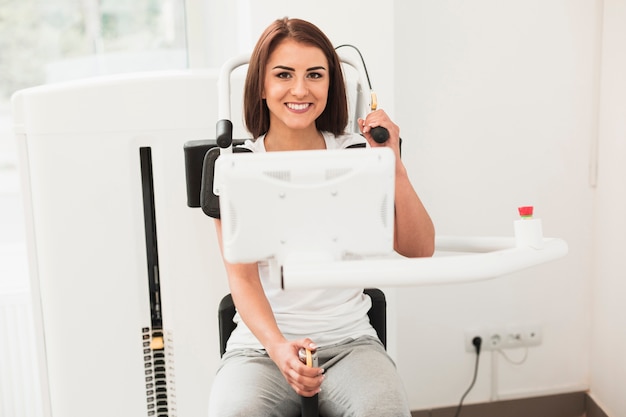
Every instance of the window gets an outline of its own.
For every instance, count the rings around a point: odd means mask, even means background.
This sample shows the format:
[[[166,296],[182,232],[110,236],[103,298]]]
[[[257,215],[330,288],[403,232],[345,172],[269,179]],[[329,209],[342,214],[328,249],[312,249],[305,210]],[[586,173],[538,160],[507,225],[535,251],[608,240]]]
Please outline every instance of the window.
[[[15,237],[15,204],[19,201],[18,190],[16,146],[11,125],[10,98],[15,91],[28,87],[92,76],[128,72],[187,68],[184,0],[5,0],[0,3],[0,201],[0,236],[0,244]]]

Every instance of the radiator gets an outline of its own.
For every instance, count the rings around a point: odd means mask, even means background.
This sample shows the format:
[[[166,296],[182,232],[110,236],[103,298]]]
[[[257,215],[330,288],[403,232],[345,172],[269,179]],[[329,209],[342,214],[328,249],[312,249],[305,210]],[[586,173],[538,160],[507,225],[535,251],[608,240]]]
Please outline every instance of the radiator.
[[[41,398],[39,394],[39,385],[38,370],[35,353],[35,344],[31,310],[28,292],[24,291],[19,293],[5,294],[0,294],[0,417],[30,417],[41,416]]]
[[[24,252],[13,247],[0,245],[0,289],[0,417],[39,417],[43,416],[40,392],[39,374],[36,356],[36,347],[30,297],[27,282]]]

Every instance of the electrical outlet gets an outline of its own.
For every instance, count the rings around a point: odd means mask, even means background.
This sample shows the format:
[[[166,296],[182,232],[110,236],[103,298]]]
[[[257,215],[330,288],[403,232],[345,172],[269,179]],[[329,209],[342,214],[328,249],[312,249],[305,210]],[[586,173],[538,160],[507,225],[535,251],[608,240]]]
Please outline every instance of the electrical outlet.
[[[512,348],[536,346],[541,344],[542,336],[541,327],[538,325],[533,325],[527,324],[525,325],[510,325],[505,327],[503,336],[504,338],[501,348]]]
[[[474,338],[478,336],[482,339],[481,350],[489,350],[508,349],[541,345],[542,339],[542,335],[541,326],[536,324],[524,324],[522,325],[510,325],[494,326],[478,327],[465,331],[465,347],[467,352],[475,352],[475,348],[472,342]]]

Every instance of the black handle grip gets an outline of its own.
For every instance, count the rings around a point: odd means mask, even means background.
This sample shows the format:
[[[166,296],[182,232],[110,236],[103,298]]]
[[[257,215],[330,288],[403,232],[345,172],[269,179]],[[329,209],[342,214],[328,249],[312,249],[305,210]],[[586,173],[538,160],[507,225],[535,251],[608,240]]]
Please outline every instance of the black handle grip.
[[[233,126],[231,121],[227,119],[222,119],[217,122],[216,127],[216,142],[220,148],[227,148],[232,145],[233,130]]]
[[[379,126],[371,129],[370,133],[373,138],[375,142],[381,144],[387,141],[389,137],[389,133],[387,129],[383,127]]]
[[[312,397],[307,397],[301,396],[301,417],[319,417],[318,404],[318,393]]]

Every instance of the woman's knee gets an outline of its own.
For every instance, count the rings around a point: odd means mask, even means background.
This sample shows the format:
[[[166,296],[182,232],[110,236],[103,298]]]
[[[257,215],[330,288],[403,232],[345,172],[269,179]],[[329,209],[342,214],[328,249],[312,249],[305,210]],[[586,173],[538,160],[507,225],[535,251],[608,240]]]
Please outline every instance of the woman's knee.
[[[247,417],[251,416],[268,417],[297,416],[300,410],[300,404],[295,402],[287,392],[287,396],[274,391],[269,392],[263,389],[239,391],[235,386],[230,388],[227,392],[220,390],[212,390],[211,396],[209,402],[209,417]]]
[[[292,409],[297,414],[299,410],[291,397],[296,395],[269,358],[255,353],[248,354],[244,353],[226,356],[213,382],[209,400],[209,417],[267,416],[284,416],[293,414]]]

